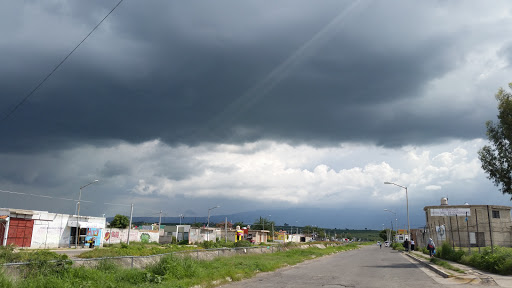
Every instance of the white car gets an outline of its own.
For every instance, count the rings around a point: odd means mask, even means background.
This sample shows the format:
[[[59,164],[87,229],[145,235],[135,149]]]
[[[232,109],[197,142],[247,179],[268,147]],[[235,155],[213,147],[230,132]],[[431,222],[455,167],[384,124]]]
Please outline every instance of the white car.
[[[384,244],[385,242],[385,247],[389,247],[390,243],[389,241],[385,241]]]

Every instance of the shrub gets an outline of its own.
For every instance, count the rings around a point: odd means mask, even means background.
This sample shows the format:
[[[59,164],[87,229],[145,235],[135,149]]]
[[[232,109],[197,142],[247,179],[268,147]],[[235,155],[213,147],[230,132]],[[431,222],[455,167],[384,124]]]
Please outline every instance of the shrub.
[[[173,255],[169,255],[160,259],[158,263],[148,267],[147,269],[152,275],[157,276],[161,276],[167,279],[179,279],[192,278],[198,274],[198,267],[197,260],[194,260],[190,257],[180,258],[182,257],[176,257]]]
[[[487,271],[504,275],[508,275],[512,274],[512,250],[505,248],[496,246],[498,247],[494,247],[494,254],[490,247],[485,247],[481,253],[475,253],[469,256],[462,257],[461,263],[478,268],[479,269]]]
[[[234,243],[234,247],[249,247],[251,246],[251,242],[250,242],[246,240],[240,240],[242,241],[238,241]]]
[[[397,242],[393,242],[391,245],[392,249],[400,251],[404,251],[405,249],[402,243]]]
[[[209,241],[205,241],[200,244],[201,247],[205,249],[209,249],[216,248],[218,247],[217,242],[215,242],[211,240]]]
[[[462,250],[457,250],[457,251],[453,249],[449,242],[443,242],[442,246],[437,248],[436,249],[436,256],[440,258],[456,262],[460,262],[460,261],[465,254],[466,253]]]
[[[61,274],[66,272],[71,268],[72,262],[67,255],[59,255],[53,252],[45,250],[41,250],[33,252],[29,252],[30,254],[29,264],[22,266],[26,276],[27,275],[40,275],[42,276],[52,274]]]

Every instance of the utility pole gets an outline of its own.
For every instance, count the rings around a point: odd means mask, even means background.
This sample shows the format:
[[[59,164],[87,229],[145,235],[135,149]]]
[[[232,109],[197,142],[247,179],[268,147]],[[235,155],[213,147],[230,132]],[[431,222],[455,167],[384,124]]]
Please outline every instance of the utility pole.
[[[158,228],[159,233],[160,233],[160,229],[162,216],[162,210],[160,210],[160,214]]]
[[[132,202],[131,207],[131,209],[130,218],[128,232],[127,240],[127,244],[129,245],[130,237],[131,228],[132,224],[133,208],[134,204]]]

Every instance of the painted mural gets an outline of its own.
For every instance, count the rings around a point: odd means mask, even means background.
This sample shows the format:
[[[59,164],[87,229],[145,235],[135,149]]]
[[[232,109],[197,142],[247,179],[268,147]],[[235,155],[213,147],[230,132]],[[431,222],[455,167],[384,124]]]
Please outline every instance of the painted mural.
[[[100,246],[101,242],[101,235],[102,229],[98,228],[88,228],[87,230],[87,234],[85,238],[85,242],[91,244],[95,246]]]

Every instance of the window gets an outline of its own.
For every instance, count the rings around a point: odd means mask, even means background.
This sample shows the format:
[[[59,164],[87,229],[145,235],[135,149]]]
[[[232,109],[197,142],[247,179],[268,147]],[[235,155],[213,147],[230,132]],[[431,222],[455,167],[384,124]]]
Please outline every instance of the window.
[[[492,218],[500,218],[500,215],[498,210],[492,210]]]

